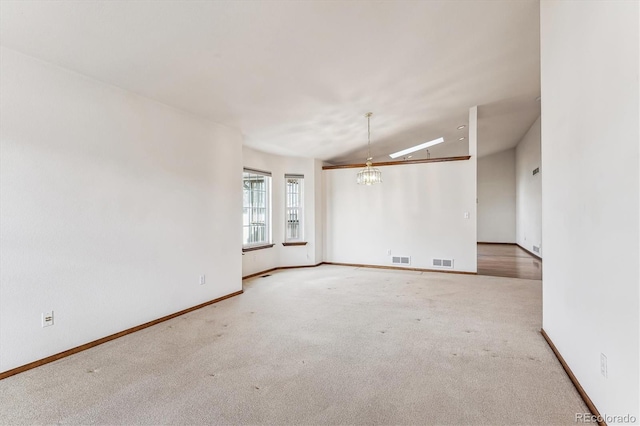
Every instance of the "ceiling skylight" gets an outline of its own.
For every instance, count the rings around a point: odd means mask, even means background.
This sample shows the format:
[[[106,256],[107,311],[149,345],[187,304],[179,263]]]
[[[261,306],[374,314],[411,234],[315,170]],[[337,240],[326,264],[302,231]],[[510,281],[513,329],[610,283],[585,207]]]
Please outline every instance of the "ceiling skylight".
[[[427,148],[444,142],[444,140],[441,136],[440,138],[424,143],[415,146],[389,155],[393,159]]]

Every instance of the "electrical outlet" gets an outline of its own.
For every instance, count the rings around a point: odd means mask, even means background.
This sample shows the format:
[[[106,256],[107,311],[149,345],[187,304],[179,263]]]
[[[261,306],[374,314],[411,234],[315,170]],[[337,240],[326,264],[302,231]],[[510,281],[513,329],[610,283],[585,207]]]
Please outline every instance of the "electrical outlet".
[[[387,251],[387,255],[391,255],[391,249],[388,249]]]
[[[470,214],[469,212],[465,212],[464,215],[464,219],[468,219],[470,218]]]
[[[52,326],[54,325],[54,313],[52,310],[47,312],[42,313],[42,328]]]
[[[206,281],[206,276],[204,275],[200,275],[200,281],[199,279],[200,285],[204,285]]]
[[[605,354],[601,353],[600,358],[600,364],[601,372],[602,376],[606,378],[608,377],[607,358]]]

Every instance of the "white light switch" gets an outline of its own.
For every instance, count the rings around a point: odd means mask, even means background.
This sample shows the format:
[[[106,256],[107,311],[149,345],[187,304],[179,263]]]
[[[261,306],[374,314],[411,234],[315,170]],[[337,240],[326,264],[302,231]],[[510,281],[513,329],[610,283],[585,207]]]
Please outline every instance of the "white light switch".
[[[46,312],[42,313],[42,327],[46,327],[53,326],[54,322],[54,312],[52,311],[48,311],[50,312]]]
[[[470,218],[470,214],[469,212],[465,212],[464,215],[464,219],[468,219]]]
[[[603,377],[607,378],[608,376],[607,358],[605,354],[601,353],[600,362],[601,373]]]
[[[206,279],[205,275],[200,275],[200,285],[204,285],[206,281]]]

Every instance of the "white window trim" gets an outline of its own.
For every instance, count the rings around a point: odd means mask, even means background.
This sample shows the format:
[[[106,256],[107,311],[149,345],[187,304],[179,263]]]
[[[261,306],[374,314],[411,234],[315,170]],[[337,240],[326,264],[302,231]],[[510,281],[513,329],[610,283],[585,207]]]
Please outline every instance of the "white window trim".
[[[304,242],[304,216],[305,208],[304,197],[305,193],[304,182],[304,175],[300,174],[285,174],[284,179],[284,243],[300,243]],[[287,180],[289,179],[297,179],[301,182],[299,184],[300,192],[299,196],[300,202],[300,207],[297,207],[298,213],[299,233],[299,237],[294,239],[290,238],[287,238],[288,214],[290,207],[288,205],[288,187]]]
[[[266,188],[265,209],[265,227],[266,241],[257,242],[248,244],[243,244],[243,249],[253,249],[263,247],[273,247],[272,232],[272,214],[271,210],[272,184],[272,176],[271,172],[263,171],[244,167],[243,170],[243,180],[245,172],[246,173],[268,177]],[[243,203],[243,209],[244,207],[244,201]],[[245,227],[243,223],[243,229]]]

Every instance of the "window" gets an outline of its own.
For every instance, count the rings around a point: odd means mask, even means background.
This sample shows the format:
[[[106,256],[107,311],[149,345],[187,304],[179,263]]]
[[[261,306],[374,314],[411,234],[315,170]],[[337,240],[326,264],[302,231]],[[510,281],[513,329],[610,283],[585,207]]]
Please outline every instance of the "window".
[[[285,243],[298,242],[303,242],[303,189],[304,175],[285,174],[285,185],[286,191],[285,198],[286,202],[285,209]]]
[[[271,240],[270,231],[270,205],[271,183],[271,173],[245,169],[243,175],[243,247],[251,247],[269,245]]]

